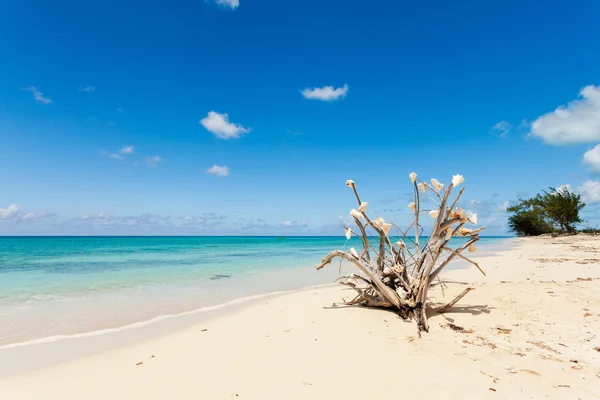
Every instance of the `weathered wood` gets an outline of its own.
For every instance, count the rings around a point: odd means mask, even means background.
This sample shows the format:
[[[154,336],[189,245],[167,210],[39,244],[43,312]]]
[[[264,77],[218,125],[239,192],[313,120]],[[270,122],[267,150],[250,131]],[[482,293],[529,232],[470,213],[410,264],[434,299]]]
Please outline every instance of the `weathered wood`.
[[[472,290],[476,290],[473,288],[467,288],[454,299],[450,302],[436,311],[439,315],[440,314],[445,312],[452,307],[461,299]]]
[[[465,189],[463,188],[454,199],[450,201],[453,188],[464,181],[461,176],[453,177],[453,183],[446,188],[434,179],[430,185],[411,174],[415,202],[413,223],[404,231],[398,230],[401,235],[401,241],[392,243],[388,232],[390,227],[389,222],[377,219],[373,221],[369,218],[353,181],[347,181],[347,185],[352,188],[359,206],[360,215],[354,213],[353,217],[360,234],[354,233],[362,239],[363,248],[361,252],[336,250],[327,254],[316,268],[321,269],[337,258],[347,261],[359,269],[362,275],[353,274],[338,278],[339,283],[352,288],[357,294],[353,299],[343,304],[394,309],[404,319],[411,318],[415,320],[420,332],[429,330],[426,311],[428,306],[428,290],[441,271],[456,258],[462,259],[475,266],[485,275],[477,263],[460,254],[479,239],[478,233],[486,227],[469,230],[463,227],[468,222],[476,220],[476,215],[467,217],[461,208],[454,210]],[[421,208],[421,198],[419,190],[423,190],[426,198],[437,205],[437,209],[430,211],[429,215],[432,219],[431,232],[425,243],[421,243],[420,236],[423,230],[420,222]],[[450,247],[450,238],[454,236],[469,237],[468,241],[455,249]],[[471,288],[469,288],[438,312],[443,312],[458,302]],[[369,230],[378,237],[378,246],[372,246],[369,240]],[[439,264],[440,255],[446,251],[450,252],[449,256]],[[414,239],[408,236],[408,231],[414,227],[415,231]],[[414,249],[407,247],[412,245]]]

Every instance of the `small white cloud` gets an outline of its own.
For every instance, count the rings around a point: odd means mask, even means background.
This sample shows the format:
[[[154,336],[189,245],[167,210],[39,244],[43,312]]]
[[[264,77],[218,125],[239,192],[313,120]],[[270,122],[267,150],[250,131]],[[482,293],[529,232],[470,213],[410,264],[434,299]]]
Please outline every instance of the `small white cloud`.
[[[162,158],[160,156],[156,155],[155,156],[149,157],[148,156],[145,160],[147,165],[153,167],[157,165],[161,162],[162,162]]]
[[[499,212],[506,212],[508,207],[510,206],[510,202],[508,201],[504,201],[503,203],[497,206],[495,210]]]
[[[301,92],[304,98],[313,100],[330,101],[334,101],[344,97],[347,95],[349,89],[347,83],[343,87],[335,88],[335,90],[333,86],[327,86],[320,88],[304,88]]]
[[[230,170],[227,166],[223,166],[213,165],[213,166],[205,171],[208,174],[216,176],[225,177],[229,176],[230,174]]]
[[[235,9],[240,5],[239,0],[215,0],[217,4],[218,4],[225,7],[230,7],[231,9]]]
[[[498,133],[500,137],[506,137],[511,130],[513,125],[506,121],[502,121],[497,123],[491,128],[494,133]]]
[[[185,215],[178,218],[183,225],[193,225],[198,227],[207,228],[214,227],[220,225],[222,225],[227,218],[225,215],[220,215],[213,213],[204,213],[198,217],[190,215]]]
[[[34,86],[30,86],[26,88],[21,88],[20,90],[26,91],[30,91],[34,96],[35,100],[43,104],[51,104],[52,100],[49,98],[44,96],[44,94],[35,87]]]
[[[117,152],[108,154],[108,157],[112,159],[121,160],[125,160],[125,156],[130,155],[134,153],[134,146],[124,146]],[[159,156],[159,158],[159,159],[153,161],[154,157],[151,157],[146,159],[146,161],[152,163],[152,162],[157,163],[161,161]],[[100,153],[106,155],[107,153],[103,151]]]
[[[561,106],[554,111],[538,117],[531,125],[531,130],[530,135],[538,137],[549,144],[560,145],[574,143],[578,143],[600,141],[600,86],[596,86],[590,85],[583,88],[579,93],[580,98],[572,101],[565,106]]]
[[[564,191],[573,192],[572,186],[569,184],[565,184],[557,187],[553,193],[556,194]]]
[[[134,146],[125,146],[120,149],[119,153],[124,154],[125,154],[129,155],[134,153]]]
[[[92,92],[95,91],[95,87],[90,85],[80,85],[78,89],[78,91],[88,92]]]
[[[600,172],[600,144],[596,145],[596,146],[584,153],[583,160],[583,164],[588,166],[590,171],[595,172]]]
[[[305,221],[298,222],[296,221],[289,220],[285,220],[281,223],[281,227],[286,228],[304,228],[308,227],[308,223]]]
[[[29,212],[19,216],[19,221],[33,222],[37,222],[41,220],[47,218],[55,216],[45,211],[39,211],[37,212]]]
[[[591,204],[600,202],[600,181],[595,181],[590,180],[585,182],[577,188],[576,192],[581,195],[583,201],[588,204]]]
[[[12,204],[10,205],[9,205],[5,208],[0,208],[0,219],[8,219],[13,217],[17,215],[20,210],[20,206],[16,204]]]
[[[245,133],[250,132],[250,129],[242,126],[242,125],[229,122],[228,114],[224,113],[220,114],[214,111],[210,111],[207,116],[199,121],[207,130],[219,138],[224,139],[232,139],[241,137]]]

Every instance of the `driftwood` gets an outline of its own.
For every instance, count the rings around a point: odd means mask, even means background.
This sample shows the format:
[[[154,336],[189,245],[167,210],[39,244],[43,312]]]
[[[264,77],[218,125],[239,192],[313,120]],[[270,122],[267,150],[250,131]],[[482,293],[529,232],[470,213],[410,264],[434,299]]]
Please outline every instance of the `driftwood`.
[[[468,293],[472,290],[476,290],[473,288],[467,288],[450,302],[441,308],[437,310],[437,313],[440,314],[445,312],[452,307],[461,299]]]
[[[428,291],[441,271],[454,259],[462,259],[474,265],[485,275],[479,265],[461,253],[465,250],[475,251],[475,242],[479,240],[478,234],[486,228],[468,229],[463,226],[468,223],[477,224],[477,214],[466,215],[465,211],[456,206],[464,191],[464,187],[452,201],[450,201],[453,189],[464,181],[462,175],[455,175],[447,189],[435,179],[431,179],[431,184],[421,181],[414,172],[409,175],[414,187],[414,201],[408,205],[414,213],[414,222],[404,231],[379,217],[371,221],[367,214],[368,203],[362,201],[353,180],[345,182],[353,191],[359,206],[350,213],[356,225],[355,231],[350,227],[345,227],[348,241],[355,235],[361,240],[362,249],[359,253],[353,246],[349,251],[339,250],[332,251],[323,258],[317,269],[321,269],[337,258],[347,261],[360,271],[362,275],[352,274],[340,277],[336,281],[355,290],[358,295],[344,304],[393,309],[403,319],[414,319],[417,323],[419,331],[428,331],[426,308]],[[432,219],[433,223],[429,236],[423,236],[423,228],[420,217]],[[425,196],[436,205],[432,210],[421,210],[421,196]],[[467,289],[446,306],[437,312],[445,312],[471,290]],[[450,241],[453,237],[463,237],[467,239],[453,250]],[[390,234],[393,227],[398,232],[397,239]]]

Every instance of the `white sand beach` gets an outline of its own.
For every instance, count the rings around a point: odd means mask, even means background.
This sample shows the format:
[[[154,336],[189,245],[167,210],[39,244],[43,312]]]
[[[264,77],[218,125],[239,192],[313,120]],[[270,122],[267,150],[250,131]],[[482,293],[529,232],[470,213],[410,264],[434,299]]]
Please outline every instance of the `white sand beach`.
[[[138,328],[130,328],[116,332],[0,349],[0,399],[362,399],[391,398],[426,399],[600,399],[600,238],[579,235],[570,237],[513,239],[515,247],[492,256],[479,258],[479,263],[487,273],[486,278],[475,268],[448,271],[442,278],[448,282],[444,297],[439,286],[434,289],[429,332],[418,337],[415,322],[402,320],[389,311],[331,305],[353,295],[341,286],[321,287],[262,297],[211,311],[170,318]],[[476,288],[445,314],[436,314],[434,310],[468,287]]]

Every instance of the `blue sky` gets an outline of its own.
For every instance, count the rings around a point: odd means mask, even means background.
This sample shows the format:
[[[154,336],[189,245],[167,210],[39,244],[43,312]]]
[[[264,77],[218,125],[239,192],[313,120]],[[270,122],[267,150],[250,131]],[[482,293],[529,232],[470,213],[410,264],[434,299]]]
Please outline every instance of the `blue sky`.
[[[411,190],[408,172],[449,183],[453,174],[462,173],[466,179],[465,208],[478,212],[490,235],[506,233],[505,203],[532,194],[551,186],[569,185],[589,203],[583,215],[594,227],[600,220],[600,23],[599,1],[503,2],[379,2],[292,0],[105,1],[97,3],[74,1],[6,1],[0,7],[0,135],[0,234],[317,234],[337,234],[355,203],[344,182],[353,178],[371,210],[402,225],[411,218],[406,195]]]

